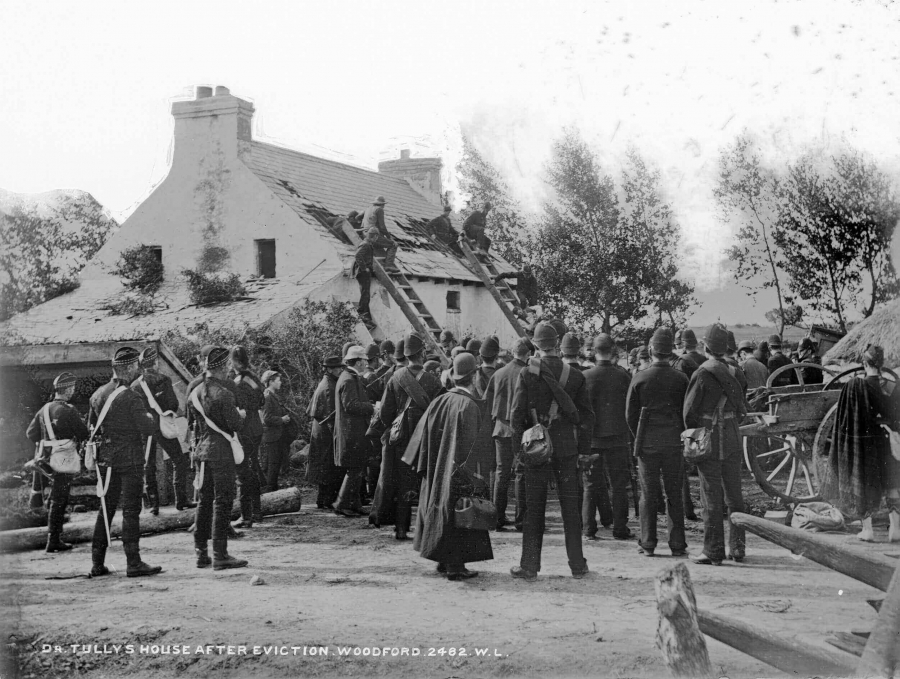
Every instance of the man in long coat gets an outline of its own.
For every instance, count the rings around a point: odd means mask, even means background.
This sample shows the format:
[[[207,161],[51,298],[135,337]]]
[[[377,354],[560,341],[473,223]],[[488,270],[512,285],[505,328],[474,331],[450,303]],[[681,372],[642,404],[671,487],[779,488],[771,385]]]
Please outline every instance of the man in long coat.
[[[476,577],[478,573],[465,568],[466,563],[494,559],[488,531],[456,528],[454,514],[457,500],[486,485],[484,476],[478,472],[490,461],[472,459],[478,454],[476,439],[480,427],[481,409],[472,394],[472,381],[477,365],[473,355],[461,352],[454,360],[452,376],[455,387],[432,402],[415,431],[404,457],[409,462],[415,455],[419,475],[423,476],[413,545],[422,557],[438,563],[437,570],[447,575],[448,581]]]
[[[348,517],[363,516],[362,505],[360,501],[360,487],[370,448],[366,435],[374,407],[370,400],[361,373],[366,366],[367,358],[365,349],[360,346],[350,346],[347,351],[343,361],[345,367],[336,383],[335,402],[334,455],[335,465],[346,471],[337,499],[333,505],[334,512]]]
[[[425,345],[417,334],[409,334],[404,340],[404,351],[409,363],[408,367],[401,368],[393,374],[384,392],[379,415],[383,431],[381,442],[383,447],[380,472],[374,494],[373,506],[369,517],[370,523],[378,526],[394,524],[396,540],[407,540],[411,522],[411,503],[418,491],[418,481],[415,469],[401,460],[411,436],[430,403],[441,393],[442,389],[439,379],[424,371]]]
[[[335,416],[335,397],[337,380],[343,370],[343,365],[339,356],[333,356],[325,359],[323,363],[324,374],[313,395],[308,407],[307,413],[312,419],[309,459],[307,471],[307,482],[318,485],[317,508],[322,509],[329,508],[336,498],[337,492],[338,471],[334,463],[334,448],[333,431]]]

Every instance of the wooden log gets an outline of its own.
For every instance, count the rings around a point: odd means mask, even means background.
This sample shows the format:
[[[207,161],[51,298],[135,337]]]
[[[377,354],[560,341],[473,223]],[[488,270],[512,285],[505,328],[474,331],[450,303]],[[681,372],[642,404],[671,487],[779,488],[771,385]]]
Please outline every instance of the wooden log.
[[[830,652],[820,647],[813,646],[781,634],[776,634],[718,614],[702,610],[697,611],[700,629],[704,634],[782,671],[804,677],[817,675],[846,677],[855,675],[855,658],[849,655]]]
[[[674,677],[705,678],[713,676],[705,640],[698,625],[696,601],[688,569],[684,563],[679,563],[663,569],[656,575],[655,584],[659,617],[656,641],[658,647],[662,653],[667,666]]]
[[[140,517],[140,525],[142,535],[187,529],[194,521],[195,512],[191,509],[179,512],[162,511],[159,516],[142,513]],[[4,531],[0,533],[0,552],[11,553],[44,548],[47,540],[47,529],[43,527]],[[263,494],[261,500],[261,507],[263,515],[272,515],[298,511],[301,506],[301,494],[298,488],[292,487]],[[83,543],[92,541],[95,517],[92,512],[90,521],[71,522],[64,525],[62,540],[68,543]],[[111,536],[115,538],[120,536],[121,526],[121,508],[118,508],[111,527]],[[235,501],[232,511],[232,520],[240,516],[240,502]]]
[[[879,611],[877,620],[866,644],[856,672],[856,676],[891,677],[900,677],[900,568],[898,568],[893,577]]]
[[[878,589],[886,591],[897,565],[895,561],[879,554],[870,553],[831,541],[816,534],[784,526],[748,514],[736,513],[731,515],[732,523],[742,527],[750,532],[831,569],[846,575]]]
[[[851,633],[843,632],[836,632],[833,637],[827,638],[824,640],[831,645],[841,650],[861,658],[866,643],[864,639]]]

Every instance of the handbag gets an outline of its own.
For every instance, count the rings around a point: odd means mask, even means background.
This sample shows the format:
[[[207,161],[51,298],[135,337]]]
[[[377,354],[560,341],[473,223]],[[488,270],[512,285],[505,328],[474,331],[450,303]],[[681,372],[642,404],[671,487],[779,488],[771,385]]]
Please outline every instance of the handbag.
[[[197,393],[199,387],[194,389],[190,396],[190,399],[194,407],[203,418],[210,429],[227,439],[230,443],[235,464],[242,464],[244,460],[244,453],[243,448],[238,438],[237,434],[228,435],[211,420],[205,413],[200,403]]]
[[[38,454],[43,458],[46,447],[50,449],[49,464],[55,473],[78,474],[81,470],[81,460],[75,440],[69,439],[57,439],[49,415],[49,403],[42,410],[43,419],[47,435],[51,438],[43,441],[39,444]]]
[[[686,462],[693,464],[711,459],[714,455],[712,443],[712,427],[720,425],[720,455],[718,459],[722,459],[722,453],[724,446],[724,433],[721,429],[723,420],[723,411],[727,396],[723,393],[714,412],[711,427],[703,427],[688,429],[682,432],[681,437],[683,445],[683,456]]]
[[[94,470],[99,460],[98,445],[93,439],[99,430],[114,400],[122,393],[126,390],[126,386],[118,386],[110,395],[107,399],[102,408],[97,421],[93,427],[91,433],[89,440],[85,443],[85,458],[84,460],[86,469],[90,471]]]
[[[176,414],[171,411],[167,411],[163,412],[157,402],[149,388],[143,376],[138,380],[141,386],[150,406],[159,415],[159,427],[161,435],[167,439],[177,439],[179,436],[179,428],[176,419]]]
[[[461,494],[455,503],[453,515],[455,527],[460,529],[488,531],[496,528],[498,520],[498,515],[496,507],[491,500],[475,495],[475,482],[472,478],[472,474],[465,466],[474,447],[474,443],[462,465],[457,465],[453,472],[454,477],[459,471],[462,479],[457,482],[461,488]]]

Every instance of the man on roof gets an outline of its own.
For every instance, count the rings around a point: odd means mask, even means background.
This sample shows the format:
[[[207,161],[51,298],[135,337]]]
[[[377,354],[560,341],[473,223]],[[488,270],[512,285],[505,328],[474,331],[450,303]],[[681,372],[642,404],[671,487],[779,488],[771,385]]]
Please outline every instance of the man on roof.
[[[481,210],[474,211],[465,221],[463,227],[463,231],[465,235],[469,240],[474,242],[477,249],[487,255],[491,244],[491,239],[486,236],[486,219],[488,214],[492,207],[490,201],[485,201],[482,206]]]
[[[385,223],[383,208],[386,202],[384,196],[377,196],[373,203],[365,212],[362,219],[362,227],[368,235],[373,227],[379,231],[379,237],[373,246],[387,250],[383,266],[387,272],[396,272],[400,270],[396,267],[395,260],[398,247],[390,235]]]
[[[452,210],[451,206],[445,204],[442,214],[434,218],[426,226],[426,230],[431,237],[450,248],[458,256],[462,258],[463,254],[457,242],[460,234],[453,227],[450,217]]]

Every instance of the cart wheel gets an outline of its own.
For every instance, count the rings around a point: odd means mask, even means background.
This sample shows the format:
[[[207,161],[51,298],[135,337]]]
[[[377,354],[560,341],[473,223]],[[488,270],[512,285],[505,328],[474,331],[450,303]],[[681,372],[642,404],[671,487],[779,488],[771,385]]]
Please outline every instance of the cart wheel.
[[[781,500],[784,504],[793,504],[801,502],[810,502],[819,500],[817,474],[810,467],[796,446],[801,445],[786,438],[771,436],[766,438],[760,437],[744,437],[745,460],[748,464],[758,485],[771,497]],[[751,455],[749,440],[755,439],[783,445]]]
[[[838,384],[843,378],[859,372],[863,372],[865,368],[862,366],[857,366],[848,369],[835,375],[824,385],[824,389],[838,388],[843,385]],[[900,380],[896,372],[888,368],[882,368],[881,373],[883,378],[889,379],[896,383]]]
[[[836,371],[832,368],[813,363],[807,363],[793,363],[782,366],[771,373],[766,383],[766,388],[771,389],[776,377],[789,370],[796,370],[798,380],[801,387],[805,386],[802,373],[801,368],[812,368],[817,369],[826,374],[833,376]]]

